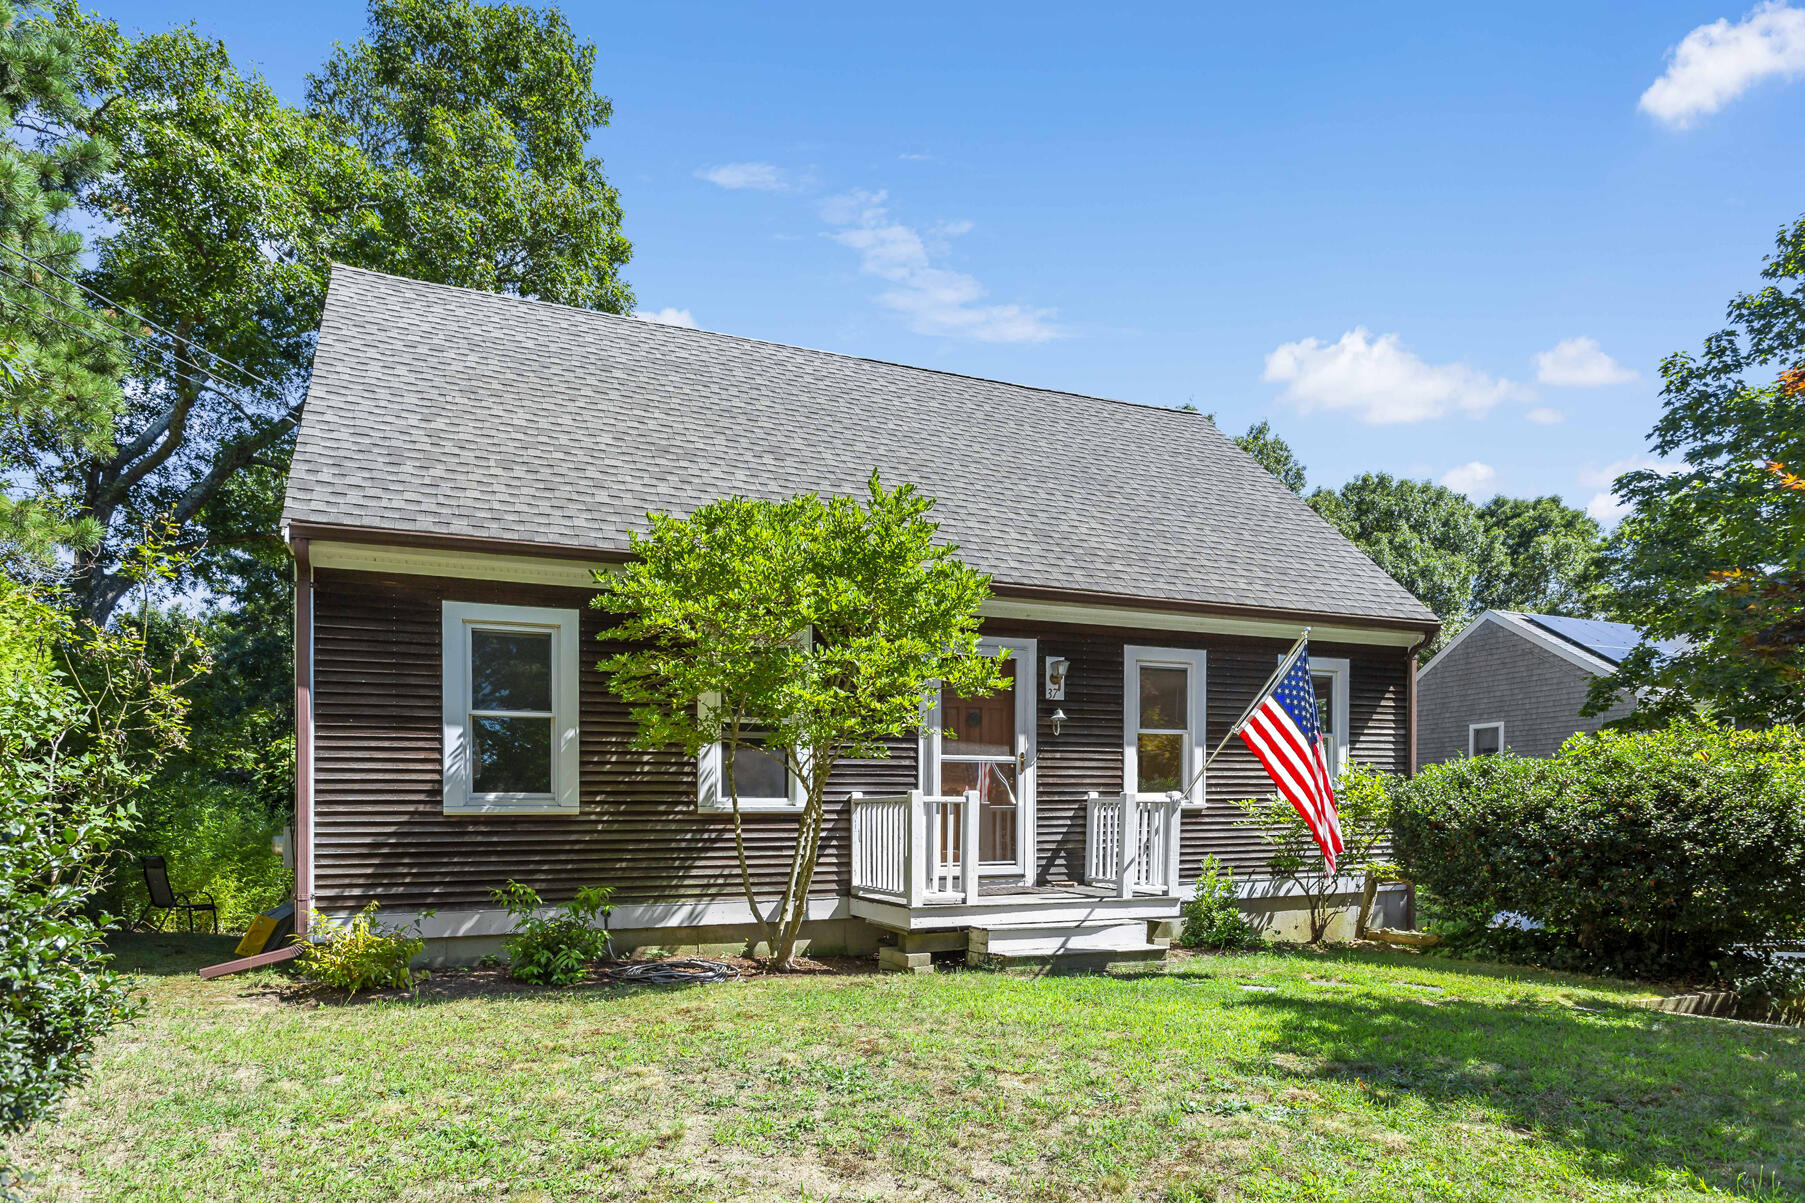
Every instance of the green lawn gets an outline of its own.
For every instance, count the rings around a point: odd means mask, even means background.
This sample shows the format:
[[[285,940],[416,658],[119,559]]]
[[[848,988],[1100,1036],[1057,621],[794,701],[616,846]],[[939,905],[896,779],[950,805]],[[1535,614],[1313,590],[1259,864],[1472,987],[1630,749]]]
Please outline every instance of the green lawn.
[[[146,1017],[107,1041],[92,1082],[61,1113],[11,1146],[44,1197],[123,1199],[1100,1199],[1657,1199],[1805,1197],[1805,1032],[1660,1015],[1622,1005],[1645,990],[1608,982],[1395,955],[1340,953],[1185,959],[1169,976],[1034,980],[984,973],[765,979],[684,990],[587,988],[426,1001],[318,1005],[273,974],[203,983],[186,971],[209,958],[166,941],[134,942],[121,953],[150,1000]]]

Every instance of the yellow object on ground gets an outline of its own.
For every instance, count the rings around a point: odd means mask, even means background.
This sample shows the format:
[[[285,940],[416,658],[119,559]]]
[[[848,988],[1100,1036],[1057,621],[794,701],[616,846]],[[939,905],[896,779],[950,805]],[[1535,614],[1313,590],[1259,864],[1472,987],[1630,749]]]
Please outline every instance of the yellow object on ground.
[[[261,914],[254,919],[245,935],[235,949],[236,955],[245,956],[262,952],[273,934],[277,925],[277,920],[269,914]]]

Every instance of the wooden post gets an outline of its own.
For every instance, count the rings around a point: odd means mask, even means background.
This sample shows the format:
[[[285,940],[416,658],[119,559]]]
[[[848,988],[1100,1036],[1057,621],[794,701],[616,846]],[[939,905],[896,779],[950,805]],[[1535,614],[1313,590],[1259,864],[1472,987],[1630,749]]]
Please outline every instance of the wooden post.
[[[1118,871],[1118,897],[1125,899],[1132,898],[1134,894],[1133,878],[1139,852],[1139,807],[1133,795],[1124,793],[1121,797],[1120,804]]]
[[[909,791],[908,800],[905,866],[907,903],[912,909],[924,906],[928,875],[933,872],[929,848],[929,823],[931,818],[923,791],[917,789]]]
[[[1097,801],[1100,795],[1097,791],[1088,791],[1085,806],[1086,826],[1086,837],[1084,859],[1084,880],[1089,884],[1096,884],[1097,851],[1100,834],[1098,830],[1099,816]]]
[[[961,813],[960,838],[960,861],[963,897],[966,905],[976,905],[979,900],[979,800],[977,790],[968,790],[963,795],[964,801]]]
[[[1165,864],[1165,894],[1175,897],[1179,896],[1182,835],[1182,798],[1169,798],[1166,811],[1166,842],[1164,850]]]

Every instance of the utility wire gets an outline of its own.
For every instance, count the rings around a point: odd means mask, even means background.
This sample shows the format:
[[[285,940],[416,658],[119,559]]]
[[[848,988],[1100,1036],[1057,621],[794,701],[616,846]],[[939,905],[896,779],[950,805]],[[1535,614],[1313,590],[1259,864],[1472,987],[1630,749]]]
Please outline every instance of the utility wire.
[[[144,336],[121,327],[105,323],[90,311],[50,292],[4,266],[0,266],[0,275],[12,279],[51,301],[61,305],[70,311],[86,315],[119,335],[140,343],[156,353],[167,355],[176,362],[208,378],[206,386],[227,397],[248,421],[252,416],[231,396],[231,390],[244,389],[244,385],[228,380],[222,381],[217,372],[185,358],[175,351],[161,348]],[[98,342],[102,340],[99,333],[72,325],[47,312],[40,315],[67,329]]]
[[[107,306],[118,310],[159,331],[169,337],[197,345],[139,313],[115,301],[100,292],[16,247],[0,242],[0,247],[30,262],[88,294]],[[279,385],[224,356],[201,347],[202,352],[233,368],[246,377],[273,389],[281,389]]]

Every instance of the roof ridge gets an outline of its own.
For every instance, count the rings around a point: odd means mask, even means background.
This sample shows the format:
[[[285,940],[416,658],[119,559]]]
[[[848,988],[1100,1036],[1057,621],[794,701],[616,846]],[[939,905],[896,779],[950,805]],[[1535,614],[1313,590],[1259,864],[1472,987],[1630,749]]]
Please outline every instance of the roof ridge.
[[[684,336],[699,336],[799,352],[810,355],[881,366],[1088,401],[1200,418],[1211,428],[1223,433],[1201,410],[1168,404],[1088,394],[867,356],[694,327],[683,327],[561,302],[417,279],[399,274],[335,262],[329,266],[332,273],[343,271],[393,280],[425,289],[445,290],[486,300],[499,300],[570,311],[575,314],[621,322],[631,322]]]

